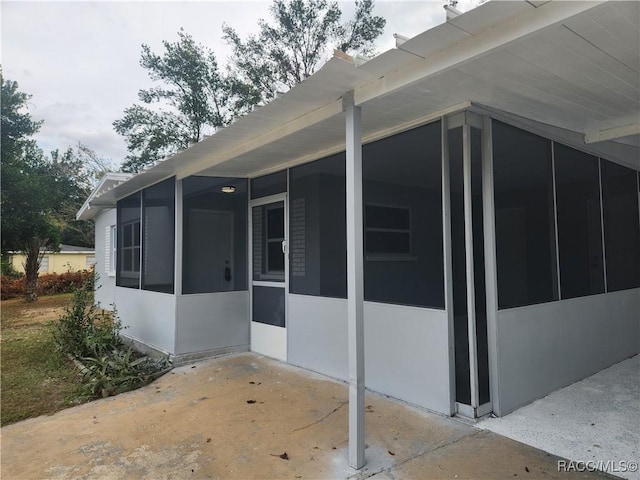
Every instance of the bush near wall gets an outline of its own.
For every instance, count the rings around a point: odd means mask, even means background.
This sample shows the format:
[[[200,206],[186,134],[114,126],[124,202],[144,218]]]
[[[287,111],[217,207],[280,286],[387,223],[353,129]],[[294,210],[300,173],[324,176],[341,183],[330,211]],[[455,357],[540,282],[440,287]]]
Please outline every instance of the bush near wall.
[[[94,274],[93,270],[83,270],[81,271],[69,272],[58,274],[47,274],[39,276],[37,294],[40,295],[52,295],[64,293],[70,293],[82,286],[85,281],[93,282]],[[23,296],[25,285],[25,277],[15,278],[4,275],[1,277],[0,294],[1,300]]]

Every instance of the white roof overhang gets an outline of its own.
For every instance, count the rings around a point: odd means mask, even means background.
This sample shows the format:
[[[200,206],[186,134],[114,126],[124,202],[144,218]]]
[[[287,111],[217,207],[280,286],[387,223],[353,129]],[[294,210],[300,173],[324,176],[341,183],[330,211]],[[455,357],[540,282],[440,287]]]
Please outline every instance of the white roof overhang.
[[[640,3],[621,1],[530,1],[490,2],[423,33],[359,66],[340,58],[334,58],[315,74],[285,94],[186,150],[179,153],[100,196],[99,201],[108,204],[173,175],[179,178],[195,175],[254,177],[344,150],[345,137],[343,99],[350,95],[362,109],[363,141],[367,142],[474,105],[485,106],[484,111],[506,118],[510,117],[554,131],[559,140],[634,168],[640,169]]]
[[[130,173],[121,173],[107,172],[100,180],[94,189],[84,203],[76,215],[76,219],[83,220],[94,218],[96,213],[102,208],[109,208],[113,206],[113,202],[100,198],[105,194],[134,176]]]

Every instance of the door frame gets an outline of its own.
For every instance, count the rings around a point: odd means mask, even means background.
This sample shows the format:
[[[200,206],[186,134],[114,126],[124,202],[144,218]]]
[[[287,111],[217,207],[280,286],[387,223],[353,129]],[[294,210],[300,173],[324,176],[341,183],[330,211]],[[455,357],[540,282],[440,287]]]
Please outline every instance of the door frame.
[[[286,192],[255,199],[249,201],[248,214],[248,222],[249,274],[248,278],[249,292],[250,347],[252,351],[287,362],[288,351],[287,330],[289,311],[288,299],[289,281],[289,215],[288,196]],[[284,282],[275,281],[254,280],[253,255],[253,208],[272,204],[283,201],[284,209]],[[284,288],[285,327],[278,327],[253,321],[253,286]]]
[[[445,269],[448,277],[446,288],[449,299],[446,306],[450,324],[451,345],[455,342],[453,323],[453,302],[451,230],[450,217],[450,178],[449,171],[450,159],[448,145],[448,131],[462,126],[463,171],[465,240],[465,252],[468,341],[471,399],[470,406],[456,401],[456,381],[455,354],[449,356],[454,365],[450,370],[451,378],[452,412],[471,418],[477,418],[487,415],[493,411],[496,392],[494,388],[495,374],[495,347],[492,340],[495,333],[495,298],[496,294],[494,221],[493,203],[492,162],[490,120],[468,110],[447,117],[443,124],[443,195],[445,199],[443,206],[445,217]],[[489,375],[489,401],[481,405],[479,399],[478,354],[475,303],[474,260],[473,241],[474,233],[481,235],[484,243],[485,289],[485,305],[487,321],[487,341],[488,355],[486,367]],[[482,202],[483,223],[481,232],[473,232],[472,222],[471,175],[471,127],[480,130],[481,140],[481,162]]]

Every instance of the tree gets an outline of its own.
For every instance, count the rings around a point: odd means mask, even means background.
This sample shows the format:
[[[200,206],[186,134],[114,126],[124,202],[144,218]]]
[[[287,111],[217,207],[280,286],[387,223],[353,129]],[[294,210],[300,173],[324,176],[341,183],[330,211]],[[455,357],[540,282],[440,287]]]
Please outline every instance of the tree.
[[[3,79],[0,72],[0,80],[2,84],[1,111],[1,162],[2,166],[1,187],[1,209],[2,253],[12,250],[25,253],[25,301],[34,301],[38,297],[36,293],[39,267],[45,249],[57,249],[64,226],[71,214],[88,192],[79,179],[78,173],[83,168],[69,155],[60,156],[56,153],[51,160],[47,159],[31,137],[39,130],[41,122],[33,121],[26,110],[30,96],[19,91],[17,82]]]
[[[33,121],[29,113],[24,112],[31,96],[25,93],[18,91],[18,85],[16,81],[5,80],[0,69],[1,93],[0,101],[1,107],[1,141],[0,145],[3,163],[8,162],[20,157],[28,147],[35,145],[35,141],[30,137],[39,131],[42,122]]]
[[[273,22],[259,21],[259,34],[248,36],[247,41],[242,40],[233,28],[228,25],[223,26],[224,38],[234,49],[233,64],[231,68],[233,92],[236,96],[233,111],[245,111],[253,105],[270,101],[279,91],[290,89],[315,72],[330,56],[334,48],[350,54],[373,55],[373,42],[383,31],[386,22],[384,18],[373,15],[374,0],[357,0],[354,17],[345,23],[341,21],[341,11],[337,2],[329,3],[325,0],[275,0],[270,9]]]
[[[227,125],[232,120],[232,113],[229,109],[230,82],[219,70],[215,55],[211,50],[195,42],[191,36],[180,30],[178,34],[179,40],[174,43],[163,41],[164,51],[162,55],[154,54],[148,45],[143,44],[140,65],[147,70],[150,78],[162,86],[139,90],[138,96],[143,105],[135,104],[125,110],[123,117],[113,123],[116,132],[125,137],[129,153],[122,167],[123,171],[137,172],[155,163],[165,157],[201,140],[206,133],[213,133],[216,128]]]
[[[65,201],[59,205],[57,216],[62,220],[62,229],[60,235],[60,242],[64,244],[87,247],[93,247],[95,238],[94,233],[94,223],[90,220],[76,220],[75,215],[99,179],[106,173],[103,169],[108,168],[111,162],[98,156],[95,152],[85,145],[79,142],[74,150],[70,146],[62,155],[58,149],[51,152],[50,156],[52,169],[57,171],[60,176],[65,179],[67,184]]]

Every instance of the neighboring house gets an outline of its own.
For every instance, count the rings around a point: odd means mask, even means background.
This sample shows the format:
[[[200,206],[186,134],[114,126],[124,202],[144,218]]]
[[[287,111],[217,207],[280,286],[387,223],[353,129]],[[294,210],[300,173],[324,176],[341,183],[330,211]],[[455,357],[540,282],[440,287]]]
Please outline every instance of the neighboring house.
[[[86,270],[92,268],[96,262],[95,253],[95,249],[91,248],[67,245],[61,244],[59,252],[48,251],[44,252],[41,261],[39,272],[40,274],[55,273],[63,273],[71,271],[75,271]],[[11,262],[12,266],[16,271],[24,273],[24,265],[26,257],[25,254],[11,253]]]
[[[490,2],[419,35],[365,63],[336,58],[292,90],[208,138],[132,178],[95,192],[77,216],[96,219],[96,257],[102,285],[96,296],[105,306],[114,302],[130,339],[180,360],[248,349],[343,380],[363,371],[350,369],[348,357],[357,358],[358,316],[363,310],[366,384],[371,389],[441,413],[476,417],[491,412],[501,415],[638,353],[640,333],[640,225],[639,202],[640,3],[636,2]]]

